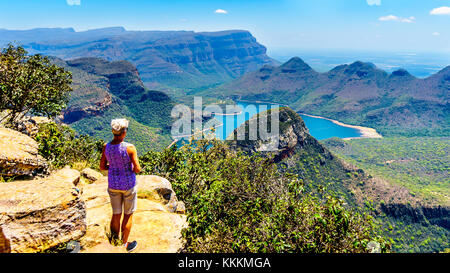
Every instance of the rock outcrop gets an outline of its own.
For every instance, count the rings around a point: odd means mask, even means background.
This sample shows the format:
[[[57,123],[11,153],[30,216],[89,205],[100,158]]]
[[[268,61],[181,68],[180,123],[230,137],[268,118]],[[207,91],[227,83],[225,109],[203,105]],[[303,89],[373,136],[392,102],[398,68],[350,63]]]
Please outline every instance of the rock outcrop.
[[[93,183],[100,180],[104,178],[102,174],[90,168],[86,168],[81,171],[82,178],[83,177],[89,181]]]
[[[13,130],[5,128],[0,128],[0,176],[32,176],[37,174],[46,172],[49,166],[45,159],[38,154],[38,143],[30,137],[28,136]]]
[[[20,132],[32,137],[36,136],[39,130],[39,126],[42,124],[49,123],[53,121],[46,117],[33,116],[33,117],[28,116],[26,117],[25,117],[19,122],[18,129]]]
[[[45,178],[0,184],[0,253],[5,252],[27,253],[43,251],[72,240],[80,240],[82,252],[93,253],[116,253],[125,252],[124,248],[111,245],[108,240],[109,225],[112,213],[109,196],[107,192],[107,178],[102,176],[89,184],[80,183],[80,172],[69,168],[65,168]],[[146,253],[165,253],[176,252],[182,247],[181,230],[187,226],[184,203],[177,200],[176,196],[169,181],[161,177],[155,176],[138,176],[138,208],[133,217],[133,227],[129,238],[140,242],[137,252]]]
[[[112,211],[107,190],[107,178],[100,173],[88,168],[82,170],[83,180],[79,171],[66,167],[45,177],[0,184],[0,252],[28,253],[41,252],[74,240],[81,240],[82,252],[125,252],[124,247],[115,247],[110,244],[107,237]],[[176,252],[182,247],[181,230],[186,226],[185,205],[178,201],[170,183],[167,179],[156,176],[138,176],[138,210],[134,213],[131,237],[139,242],[138,252]],[[2,175],[34,175],[38,170],[47,168],[47,163],[37,153],[37,143],[30,137],[13,130],[0,128],[0,160]]]
[[[184,204],[178,201],[172,189],[170,182],[163,178],[156,176],[138,176],[138,199],[137,210],[133,216],[133,225],[130,236],[130,240],[137,240],[139,245],[137,252],[144,253],[159,253],[176,252],[182,247],[181,232],[182,228],[186,226],[186,216],[176,212],[184,209]],[[120,253],[126,250],[122,247],[115,247],[108,242],[107,234],[112,213],[109,197],[107,191],[107,180],[106,177],[92,184],[83,186],[83,198],[86,203],[87,213],[86,217],[87,225],[87,231],[85,236],[81,240],[82,252],[93,253]]]
[[[0,252],[13,252],[20,253],[39,252],[69,241],[78,239],[86,233],[86,211],[85,204],[79,193],[73,186],[80,180],[80,173],[74,169],[64,168],[45,178],[7,183],[0,183]]]
[[[315,139],[311,136],[303,121],[299,115],[289,108],[284,107],[271,110],[256,115],[239,127],[231,134],[226,138],[233,149],[239,149],[249,154],[258,153],[273,156],[275,162],[277,163],[291,156],[299,150],[312,150],[325,159],[333,159],[332,154],[326,149]],[[260,136],[260,131],[256,140],[250,140],[250,128],[260,128],[260,123],[267,124],[267,129],[271,127],[271,112],[277,112],[279,119],[278,133],[270,134],[270,138],[263,140]],[[245,139],[239,141],[238,135],[244,135]]]

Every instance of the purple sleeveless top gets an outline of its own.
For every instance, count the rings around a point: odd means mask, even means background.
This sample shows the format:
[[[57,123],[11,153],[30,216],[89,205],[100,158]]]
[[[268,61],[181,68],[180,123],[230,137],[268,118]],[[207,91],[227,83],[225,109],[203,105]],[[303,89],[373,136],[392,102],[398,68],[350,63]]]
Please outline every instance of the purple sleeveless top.
[[[126,191],[132,189],[136,184],[136,176],[133,170],[133,165],[129,156],[127,152],[127,146],[130,144],[123,142],[114,146],[110,143],[106,144],[105,153],[106,157],[109,164],[108,179],[108,187],[111,189],[120,190],[124,190]]]

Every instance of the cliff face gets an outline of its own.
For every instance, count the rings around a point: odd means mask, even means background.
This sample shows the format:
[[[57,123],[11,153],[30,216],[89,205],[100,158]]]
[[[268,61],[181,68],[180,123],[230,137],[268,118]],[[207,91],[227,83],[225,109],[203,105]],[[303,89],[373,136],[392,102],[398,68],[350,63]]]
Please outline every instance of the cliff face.
[[[46,173],[49,166],[48,162],[38,153],[38,143],[30,137],[13,130],[0,127],[0,176],[8,177],[11,176],[31,176],[40,173]]]
[[[384,203],[380,205],[380,210],[387,215],[397,219],[401,219],[406,222],[413,223],[420,223],[426,225],[435,225],[440,226],[450,231],[450,208],[446,207],[438,206],[430,207],[412,206],[409,204],[384,204]]]
[[[12,40],[21,41],[33,53],[41,53],[66,59],[70,59],[82,57],[99,57],[110,61],[127,60],[133,63],[138,69],[147,86],[153,88],[161,87],[161,84],[170,87],[195,88],[212,84],[222,83],[228,80],[242,75],[247,72],[255,70],[266,64],[275,64],[275,61],[266,56],[266,48],[257,42],[255,38],[247,31],[235,30],[216,32],[166,31],[127,31],[122,28],[95,30],[83,32],[75,32],[71,29],[54,29],[55,35],[51,37],[52,29],[31,30],[22,32],[2,30],[2,34]]]

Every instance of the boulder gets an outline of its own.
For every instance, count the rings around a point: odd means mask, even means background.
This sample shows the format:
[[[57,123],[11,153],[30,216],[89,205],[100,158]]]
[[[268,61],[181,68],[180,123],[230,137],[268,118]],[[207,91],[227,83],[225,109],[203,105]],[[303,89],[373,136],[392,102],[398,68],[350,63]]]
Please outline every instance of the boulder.
[[[86,206],[80,195],[80,191],[73,187],[80,180],[80,172],[67,168],[54,173],[48,177],[31,180],[8,183],[0,183],[0,251],[21,253],[40,252],[71,240],[77,240],[86,233]]]
[[[187,213],[186,212],[185,206],[184,202],[180,201],[178,201],[177,204],[176,213],[183,214]]]
[[[166,253],[177,252],[182,246],[181,231],[187,224],[185,215],[173,213],[168,205],[171,202],[177,202],[175,194],[172,189],[170,182],[163,178],[155,176],[138,176],[138,199],[137,210],[133,216],[133,224],[130,236],[130,240],[138,240],[138,248],[135,252],[142,253]],[[86,234],[81,240],[82,252],[89,253],[121,253],[125,252],[125,248],[112,246],[109,242],[107,236],[112,213],[107,187],[107,179],[103,179],[93,184],[84,185],[82,197],[85,200],[87,212],[86,216],[87,230]]]
[[[176,212],[178,204],[178,201],[175,192],[173,191],[171,183],[166,179],[162,177],[151,175],[144,176],[137,176],[138,195],[142,198],[159,202],[165,205],[170,212]]]
[[[19,132],[5,128],[0,128],[0,176],[32,176],[41,173],[47,172],[49,166],[45,159],[38,154],[38,143],[30,137]]]
[[[90,168],[86,168],[81,171],[81,175],[85,178],[90,182],[93,183],[100,180],[104,178],[102,174]]]
[[[20,132],[25,134],[31,137],[35,137],[39,130],[39,126],[42,124],[49,123],[53,121],[47,117],[43,117],[35,116],[34,117],[26,116],[20,121],[18,125],[18,129]]]

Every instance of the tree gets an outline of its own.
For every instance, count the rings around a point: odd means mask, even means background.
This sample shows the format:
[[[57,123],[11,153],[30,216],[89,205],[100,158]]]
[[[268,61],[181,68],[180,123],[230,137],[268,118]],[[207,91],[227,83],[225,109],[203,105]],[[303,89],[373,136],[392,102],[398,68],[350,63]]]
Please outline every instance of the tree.
[[[49,58],[39,55],[28,55],[28,53],[23,47],[10,44],[0,52],[0,112],[4,112],[4,116],[0,118],[0,122],[6,121],[9,126],[16,127],[18,123],[26,114],[43,115],[50,118],[58,115],[66,106],[71,89],[72,77],[70,72],[58,66],[51,64]]]

